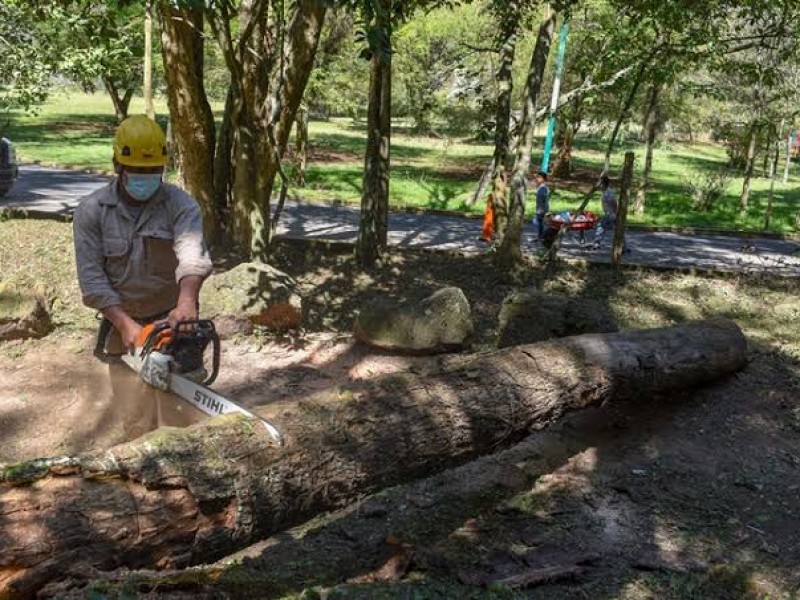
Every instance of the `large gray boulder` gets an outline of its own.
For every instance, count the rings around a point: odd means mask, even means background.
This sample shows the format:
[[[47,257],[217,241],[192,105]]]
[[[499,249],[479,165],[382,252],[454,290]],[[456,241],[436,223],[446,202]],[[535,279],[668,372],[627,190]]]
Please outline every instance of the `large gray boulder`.
[[[273,331],[284,331],[299,328],[302,318],[302,299],[296,291],[296,283],[290,276],[266,264],[254,263],[243,263],[228,271],[210,276],[203,285],[200,298],[201,313],[206,317],[214,319],[221,337],[226,338],[238,333],[247,334],[251,333],[255,324]]]
[[[45,337],[51,329],[51,321],[49,311],[49,304],[42,293],[25,286],[9,282],[0,282],[0,341],[5,341]]]
[[[354,334],[357,340],[372,347],[395,352],[415,354],[429,354],[460,350],[474,331],[470,305],[462,290],[456,287],[442,288],[420,302],[408,302],[379,299],[371,302],[361,310],[354,323]]]
[[[499,314],[498,347],[502,348],[510,346],[534,343],[554,338],[591,333],[609,333],[618,331],[617,321],[607,305],[599,300],[547,294],[533,289],[515,291],[504,300]]]

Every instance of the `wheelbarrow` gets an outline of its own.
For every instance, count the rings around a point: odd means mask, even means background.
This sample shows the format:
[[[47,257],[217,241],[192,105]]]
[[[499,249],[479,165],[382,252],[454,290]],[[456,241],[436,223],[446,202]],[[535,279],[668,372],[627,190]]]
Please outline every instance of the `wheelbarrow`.
[[[599,220],[598,215],[590,211],[585,211],[573,216],[570,212],[566,211],[557,214],[549,213],[545,215],[545,230],[543,236],[543,244],[546,248],[550,248],[555,241],[559,231],[566,226],[567,231],[575,231],[579,232],[579,242],[581,245],[585,244],[585,233],[595,228]]]

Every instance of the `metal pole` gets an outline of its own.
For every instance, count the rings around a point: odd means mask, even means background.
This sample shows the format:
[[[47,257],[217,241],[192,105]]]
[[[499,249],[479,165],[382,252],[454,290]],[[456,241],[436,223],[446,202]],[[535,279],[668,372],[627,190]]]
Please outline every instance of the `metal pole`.
[[[540,170],[545,173],[548,171],[556,124],[556,116],[565,57],[567,37],[569,27],[569,23],[566,19],[561,27],[555,74],[551,102],[549,120]]]

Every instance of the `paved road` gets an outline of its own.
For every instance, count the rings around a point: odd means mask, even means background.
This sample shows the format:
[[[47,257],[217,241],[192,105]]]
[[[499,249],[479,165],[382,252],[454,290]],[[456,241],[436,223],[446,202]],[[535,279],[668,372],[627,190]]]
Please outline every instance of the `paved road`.
[[[664,232],[629,231],[627,238],[631,251],[625,258],[626,263],[662,267],[691,267],[732,271],[759,271],[764,269],[785,275],[800,276],[800,242],[760,238],[753,239],[713,235],[693,235]],[[12,192],[0,201],[0,205],[50,213],[71,214],[81,197],[107,182],[105,177],[78,172],[31,166],[24,166]],[[391,213],[389,223],[390,243],[407,247],[419,247],[481,252],[486,250],[486,245],[479,241],[480,221],[453,216],[409,213]],[[279,229],[280,234],[297,237],[343,241],[355,241],[358,228],[358,209],[353,207],[288,202]],[[580,246],[576,234],[569,234],[564,245],[564,254],[597,262],[609,262],[609,248],[593,251]],[[539,250],[533,242],[533,228],[528,224],[523,248],[530,253]]]
[[[47,168],[33,165],[20,166],[20,175],[10,192],[0,200],[0,207],[32,210],[63,215],[70,215],[81,198],[108,182],[108,177],[70,170]]]

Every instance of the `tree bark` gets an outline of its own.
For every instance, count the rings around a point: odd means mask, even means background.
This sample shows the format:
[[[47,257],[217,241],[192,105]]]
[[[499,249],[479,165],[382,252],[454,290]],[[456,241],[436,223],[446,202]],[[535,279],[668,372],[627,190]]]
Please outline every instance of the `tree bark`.
[[[371,268],[378,259],[381,249],[386,247],[388,235],[388,218],[390,170],[391,114],[391,73],[392,63],[391,24],[388,20],[389,7],[385,5],[383,10],[376,14],[374,27],[380,32],[383,45],[372,49],[367,131],[367,137],[359,229],[356,247],[356,257],[362,267]]]
[[[653,155],[656,139],[661,125],[660,102],[661,83],[654,83],[651,87],[648,97],[647,106],[644,123],[644,127],[646,138],[646,145],[645,160],[642,175],[642,180],[637,192],[634,208],[635,213],[641,215],[645,212],[646,197],[649,190],[652,170]]]
[[[230,3],[199,4],[193,9],[178,9],[169,4],[162,4],[163,50],[169,89],[170,110],[185,168],[184,179],[189,190],[200,201],[206,225],[217,224],[221,213],[226,217],[226,231],[240,250],[255,260],[265,260],[272,232],[269,210],[274,181],[280,170],[280,158],[284,155],[292,124],[312,69],[327,4],[322,0],[299,0],[291,5],[291,17],[284,23],[281,4],[279,14],[267,17],[272,4],[264,0],[240,3],[239,14],[232,14]],[[224,116],[219,144],[215,143],[214,126],[202,80],[202,19],[204,13],[223,52],[231,78],[231,89]],[[174,24],[166,17],[175,14]],[[218,238],[218,230],[211,233]]]
[[[128,444],[81,457],[40,460],[5,468],[0,477],[0,598],[29,598],[45,584],[78,572],[129,567],[181,568],[218,558],[325,511],[345,506],[376,490],[437,473],[511,445],[566,413],[617,398],[649,400],[657,395],[704,384],[740,369],[746,362],[747,342],[735,322],[723,320],[688,323],[668,328],[581,336],[456,358],[438,372],[397,374],[323,392],[298,402],[270,406],[260,412],[279,425],[287,443],[278,449],[258,424],[238,416],[226,416],[193,428],[159,430]]]
[[[627,223],[627,219],[630,191],[632,185],[634,162],[635,157],[633,152],[627,152],[625,156],[620,188],[620,192],[614,234],[612,253],[612,263],[618,267],[622,261],[622,257],[625,246],[625,231]]]
[[[144,35],[145,45],[144,49],[143,72],[143,92],[145,103],[145,111],[147,116],[152,119],[155,119],[155,111],[153,99],[152,54],[152,23],[153,9],[151,0],[146,0],[145,5]]]
[[[571,175],[572,169],[572,163],[571,161],[575,135],[577,134],[581,118],[580,114],[576,114],[570,121],[562,126],[561,134],[557,141],[559,149],[557,157],[553,169],[553,176],[559,178],[567,178]],[[580,111],[580,107],[576,107],[576,111]]]
[[[764,230],[769,230],[771,222],[773,211],[774,192],[777,175],[777,171],[780,154],[780,146],[783,133],[782,130],[775,141],[775,145],[770,172],[770,186],[767,205],[765,213]],[[780,128],[783,129],[783,123]]]
[[[607,174],[610,168],[611,155],[613,151],[621,126],[629,117],[631,109],[648,67],[655,54],[654,50],[650,55],[643,60],[640,66],[636,76],[631,85],[629,93],[622,106],[606,150],[602,174]]]
[[[302,105],[298,110],[295,128],[295,146],[293,176],[294,184],[303,188],[306,184],[307,151],[308,139],[308,109]]]
[[[128,116],[129,105],[133,95],[134,90],[130,89],[125,90],[125,94],[120,96],[120,91],[114,82],[106,78],[103,78],[103,83],[114,105],[115,115],[118,124],[125,120]]]
[[[232,91],[229,85],[221,123],[217,132],[214,159],[214,178],[215,210],[222,228],[221,237],[225,236],[225,242],[231,242],[230,235],[230,209],[232,190],[232,146],[231,119],[233,96]]]
[[[179,178],[188,191],[199,203],[202,213],[206,241],[210,244],[218,242],[220,229],[215,208],[214,177],[215,126],[213,116],[206,94],[203,81],[203,17],[202,8],[181,7],[172,3],[159,3],[162,31],[162,50],[172,131],[181,160]]]
[[[502,20],[503,32],[499,53],[499,68],[496,75],[497,94],[496,99],[494,148],[490,179],[493,186],[492,192],[495,214],[495,235],[501,240],[505,232],[508,219],[508,201],[506,193],[507,187],[506,182],[511,166],[509,159],[510,145],[510,128],[513,88],[513,65],[518,37],[520,20],[521,16],[518,3],[510,3],[508,14]]]
[[[514,168],[510,180],[508,217],[506,229],[496,256],[497,265],[506,270],[512,270],[522,263],[521,244],[521,237],[524,219],[527,179],[534,136],[536,105],[553,36],[557,14],[554,10],[540,25],[528,73],[526,86],[523,97],[523,113],[516,147]]]
[[[754,120],[751,125],[749,132],[749,138],[742,192],[741,192],[739,209],[742,213],[747,210],[748,206],[750,188],[755,162],[758,127],[758,121]]]

